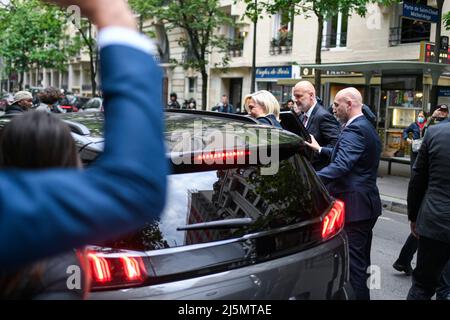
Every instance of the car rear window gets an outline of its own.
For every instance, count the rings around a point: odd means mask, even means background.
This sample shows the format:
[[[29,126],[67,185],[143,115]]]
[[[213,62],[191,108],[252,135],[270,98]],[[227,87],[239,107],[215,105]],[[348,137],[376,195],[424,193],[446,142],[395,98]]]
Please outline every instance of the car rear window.
[[[136,250],[152,250],[204,243],[235,238],[250,234],[281,228],[319,217],[331,205],[331,199],[313,171],[309,163],[299,154],[295,154],[280,162],[278,173],[274,175],[261,175],[262,166],[252,166],[219,170],[171,175],[168,180],[169,184],[166,207],[159,220],[150,222],[140,230],[126,237],[104,244],[109,247]],[[236,228],[231,228],[191,230],[177,230],[188,225],[249,217],[253,224]]]

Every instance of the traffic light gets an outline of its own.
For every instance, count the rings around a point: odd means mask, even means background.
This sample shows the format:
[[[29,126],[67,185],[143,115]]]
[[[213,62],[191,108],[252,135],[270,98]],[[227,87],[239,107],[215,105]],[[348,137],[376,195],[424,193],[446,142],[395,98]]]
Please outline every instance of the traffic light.
[[[447,36],[443,36],[439,37],[441,38],[441,50],[443,50],[447,51],[449,46],[449,37]]]

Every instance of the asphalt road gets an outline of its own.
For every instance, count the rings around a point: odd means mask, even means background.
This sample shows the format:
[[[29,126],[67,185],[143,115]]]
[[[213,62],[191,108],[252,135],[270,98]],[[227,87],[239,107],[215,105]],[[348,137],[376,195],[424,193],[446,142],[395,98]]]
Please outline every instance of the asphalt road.
[[[372,263],[375,267],[372,271],[371,284],[372,285],[371,296],[371,300],[405,300],[408,292],[411,286],[411,277],[397,271],[392,268],[392,264],[396,260],[405,240],[408,236],[410,230],[408,221],[406,215],[387,211],[383,211],[383,215],[379,218],[375,227],[372,245],[372,251],[371,255]],[[415,265],[415,257],[412,263],[413,269]],[[377,278],[378,270],[380,276]]]

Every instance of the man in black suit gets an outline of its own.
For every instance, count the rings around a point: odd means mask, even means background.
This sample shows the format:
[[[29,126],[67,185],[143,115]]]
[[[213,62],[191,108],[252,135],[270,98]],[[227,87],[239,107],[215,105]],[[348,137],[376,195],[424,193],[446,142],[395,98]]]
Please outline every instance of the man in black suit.
[[[336,120],[326,109],[317,102],[315,87],[308,81],[302,81],[297,83],[293,89],[293,97],[298,108],[302,113],[300,119],[308,131],[318,142],[322,146],[331,148],[336,144],[340,129],[339,123]],[[312,162],[313,167],[318,171],[325,167],[328,163],[328,160],[322,157],[315,156]]]
[[[334,104],[334,112],[336,116],[343,125],[343,129],[334,148],[321,147],[312,136],[312,143],[305,143],[322,156],[331,159],[331,163],[317,173],[326,186],[331,195],[345,202],[345,231],[349,240],[350,270],[350,282],[355,292],[356,299],[370,300],[370,292],[367,284],[368,276],[367,271],[371,263],[370,255],[372,238],[372,230],[378,218],[381,214],[381,201],[376,182],[381,150],[381,143],[377,132],[364,115],[362,111],[362,96],[356,88],[348,88],[339,92],[336,96]]]
[[[425,135],[415,163],[412,170],[412,175],[408,190],[408,216],[411,223],[411,232],[419,239],[416,268],[413,272],[413,283],[408,295],[408,300],[429,300],[436,292],[440,276],[449,277],[449,272],[442,273],[450,260],[450,202],[449,198],[450,182],[450,149],[448,145],[450,140],[450,124],[447,120],[428,129]],[[444,283],[449,283],[449,279],[442,279]]]

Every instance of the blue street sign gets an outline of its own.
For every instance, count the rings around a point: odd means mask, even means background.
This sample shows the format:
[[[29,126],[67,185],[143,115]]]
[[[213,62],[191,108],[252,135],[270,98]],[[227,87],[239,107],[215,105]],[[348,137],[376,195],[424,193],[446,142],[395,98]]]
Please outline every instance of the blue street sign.
[[[450,97],[450,87],[442,87],[438,89],[438,96],[441,97]]]
[[[292,78],[292,66],[280,66],[278,67],[260,67],[256,68],[256,79],[280,79],[284,78],[288,79]]]
[[[438,23],[439,19],[439,10],[435,8],[428,6],[417,4],[405,2],[403,4],[403,16],[411,19],[434,23]]]

